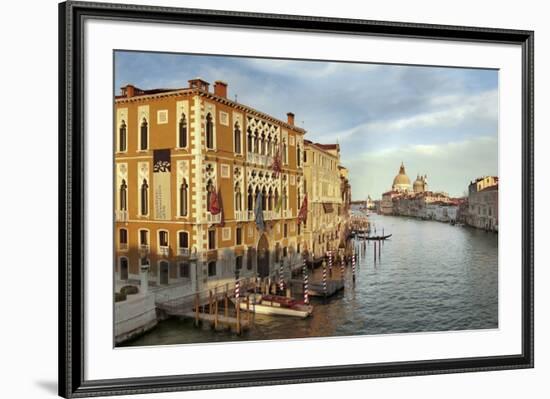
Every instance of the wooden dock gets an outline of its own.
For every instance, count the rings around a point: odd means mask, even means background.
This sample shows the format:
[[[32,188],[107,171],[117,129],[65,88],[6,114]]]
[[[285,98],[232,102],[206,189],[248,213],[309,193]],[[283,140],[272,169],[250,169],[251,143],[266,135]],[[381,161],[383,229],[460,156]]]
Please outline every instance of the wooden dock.
[[[189,298],[167,301],[161,304],[157,304],[157,308],[162,311],[168,316],[192,319],[195,321],[195,326],[198,327],[205,322],[209,323],[211,328],[218,331],[225,330],[231,330],[239,334],[251,327],[252,323],[251,316],[251,312],[244,312],[244,317],[240,308],[230,303],[230,296],[227,290],[222,293],[213,294],[212,290],[209,290],[207,296],[201,296],[197,293],[192,299]],[[248,294],[241,298],[242,303],[249,303]],[[224,307],[219,307],[221,302]]]

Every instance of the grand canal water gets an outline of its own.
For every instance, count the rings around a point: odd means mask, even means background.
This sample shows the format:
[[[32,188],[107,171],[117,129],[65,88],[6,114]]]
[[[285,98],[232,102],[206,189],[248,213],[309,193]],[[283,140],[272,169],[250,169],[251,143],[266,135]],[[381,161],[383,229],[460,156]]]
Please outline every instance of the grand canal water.
[[[171,319],[161,322],[155,329],[126,345],[157,345],[244,340],[255,340],[415,332],[484,329],[498,328],[498,235],[477,230],[433,221],[425,221],[403,217],[370,215],[378,233],[393,234],[392,238],[381,245],[381,258],[374,262],[373,243],[356,244],[359,258],[355,288],[352,286],[349,269],[344,291],[325,302],[321,299],[313,299],[314,313],[312,317],[303,320],[289,317],[255,316],[254,328],[239,337],[230,333],[212,331],[208,328],[195,329],[190,321]],[[321,270],[317,268],[312,279],[320,279]]]

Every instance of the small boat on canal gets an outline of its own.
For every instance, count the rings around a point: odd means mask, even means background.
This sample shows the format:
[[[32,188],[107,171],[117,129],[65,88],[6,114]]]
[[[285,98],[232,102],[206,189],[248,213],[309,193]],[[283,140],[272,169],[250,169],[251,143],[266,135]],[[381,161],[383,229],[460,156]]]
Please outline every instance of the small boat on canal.
[[[290,316],[304,318],[310,316],[313,311],[313,306],[304,303],[295,299],[277,295],[268,295],[256,294],[250,296],[250,301],[248,305],[245,301],[240,301],[240,310],[248,310],[258,314]],[[235,301],[233,297],[231,301]]]
[[[391,235],[393,234],[388,234],[390,235],[378,236],[358,236],[358,238],[368,240],[376,240],[374,241],[381,240],[385,240],[393,236]]]

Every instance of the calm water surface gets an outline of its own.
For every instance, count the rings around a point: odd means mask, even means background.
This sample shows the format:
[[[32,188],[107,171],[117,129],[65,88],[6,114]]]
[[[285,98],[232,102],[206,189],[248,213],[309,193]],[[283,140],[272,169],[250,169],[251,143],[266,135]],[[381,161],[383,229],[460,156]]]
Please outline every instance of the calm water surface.
[[[290,317],[280,317],[256,315],[254,328],[239,337],[230,333],[212,331],[206,326],[201,329],[194,328],[191,320],[170,319],[162,322],[153,330],[125,345],[148,345],[294,338],[457,330],[498,328],[498,235],[464,227],[453,226],[444,223],[401,217],[370,215],[379,235],[383,228],[386,234],[392,233],[393,237],[382,244],[381,258],[374,262],[373,243],[356,243],[358,258],[357,281],[354,289],[348,272],[345,291],[325,301],[313,298],[314,312],[312,317],[303,320]],[[315,269],[313,279],[320,279],[321,269]]]

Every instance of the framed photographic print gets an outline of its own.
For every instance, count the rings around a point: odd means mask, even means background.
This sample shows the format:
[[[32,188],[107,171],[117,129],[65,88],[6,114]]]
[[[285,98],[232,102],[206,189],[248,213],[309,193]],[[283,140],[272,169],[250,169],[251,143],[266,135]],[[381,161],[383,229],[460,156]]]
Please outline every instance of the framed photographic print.
[[[77,397],[492,370],[533,367],[533,32],[528,31],[96,3],[67,2],[60,4],[60,241],[59,395]]]

